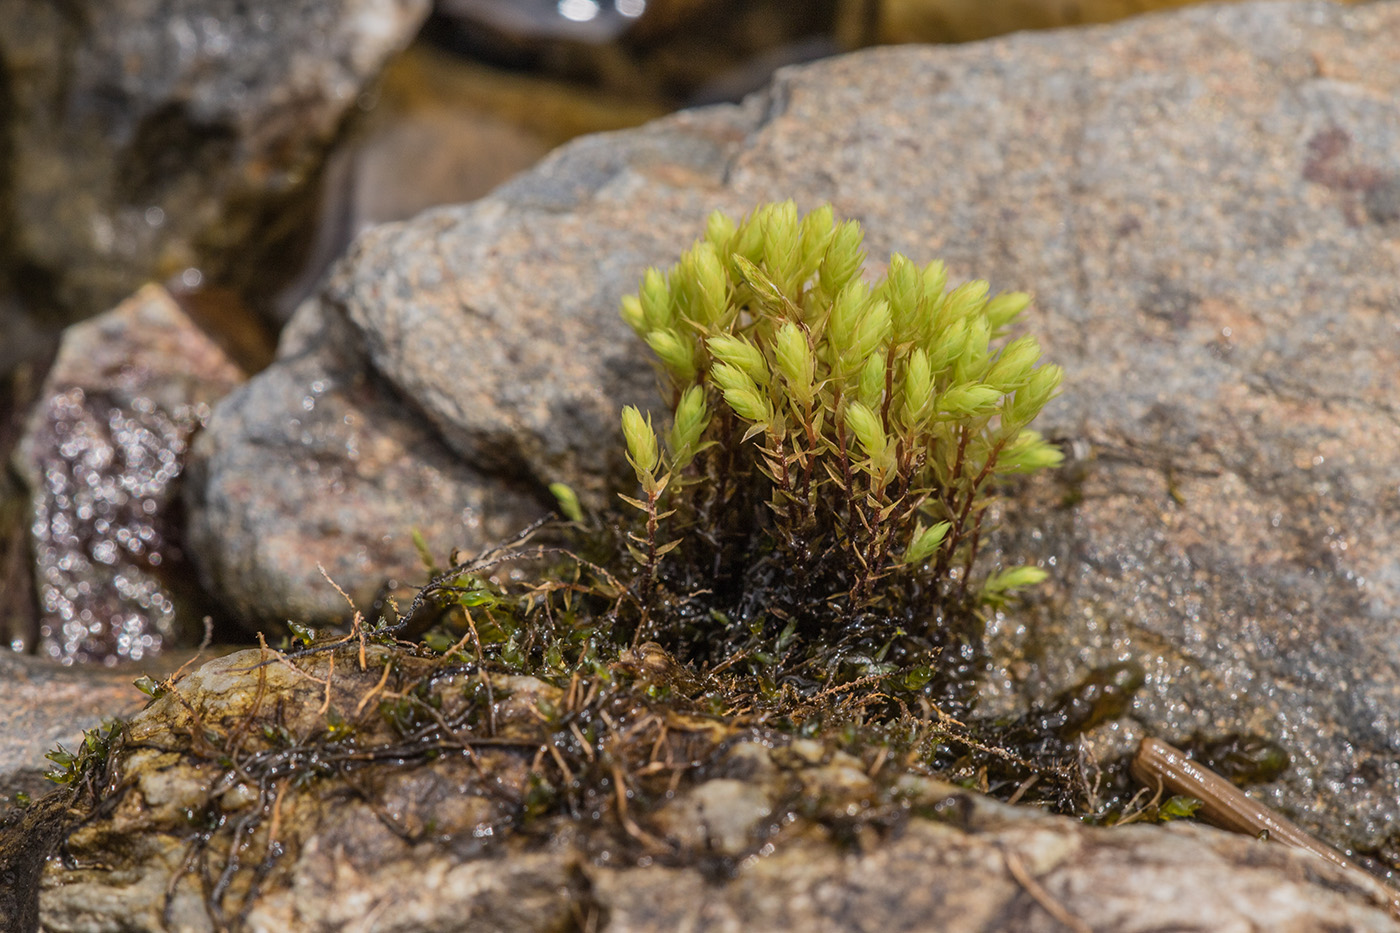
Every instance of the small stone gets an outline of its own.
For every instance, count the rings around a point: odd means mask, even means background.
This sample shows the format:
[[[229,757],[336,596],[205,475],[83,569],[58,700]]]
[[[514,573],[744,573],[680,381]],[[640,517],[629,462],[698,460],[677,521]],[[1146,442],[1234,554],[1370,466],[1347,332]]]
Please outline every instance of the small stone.
[[[68,329],[14,459],[34,502],[31,537],[40,610],[37,652],[63,662],[139,660],[157,655],[171,640],[194,635],[199,619],[178,611],[191,594],[180,589],[182,573],[187,576],[178,524],[171,515],[190,437],[208,415],[210,406],[244,378],[221,349],[191,322],[162,288],[150,285],[108,313]]]
[[[679,797],[657,812],[653,818],[656,826],[678,844],[696,853],[738,857],[755,848],[759,841],[758,829],[774,812],[768,789],[754,783],[731,779],[714,779],[705,782]]]

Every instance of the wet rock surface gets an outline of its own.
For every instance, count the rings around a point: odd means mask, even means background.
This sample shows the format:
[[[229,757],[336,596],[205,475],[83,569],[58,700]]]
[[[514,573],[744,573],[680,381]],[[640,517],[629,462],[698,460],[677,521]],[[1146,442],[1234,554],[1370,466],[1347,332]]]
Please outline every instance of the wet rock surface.
[[[12,634],[12,647],[29,648],[64,663],[136,661],[159,653],[166,642],[199,625],[188,581],[191,571],[181,550],[177,491],[190,436],[207,418],[211,405],[244,379],[242,373],[220,348],[188,319],[162,287],[149,286],[110,312],[67,329],[13,460],[32,498],[30,537],[39,613],[37,632]]]
[[[7,0],[0,4],[0,65],[4,69],[8,130],[6,201],[11,265],[42,303],[80,317],[112,306],[146,280],[198,268],[206,278],[230,279],[241,250],[306,188],[342,118],[390,54],[406,44],[427,14],[427,0],[361,0],[244,3],[239,0],[156,0],[55,4]],[[242,275],[260,275],[245,263]]]
[[[1059,478],[1026,488],[999,541],[1011,560],[1043,560],[1053,581],[1032,607],[998,617],[991,632],[998,659],[986,691],[988,711],[1011,711],[1071,683],[1087,667],[1134,658],[1150,673],[1127,722],[1100,732],[1098,752],[1111,756],[1140,735],[1260,733],[1290,750],[1293,767],[1258,793],[1334,843],[1364,851],[1392,848],[1400,788],[1400,653],[1392,633],[1399,605],[1400,437],[1393,394],[1400,296],[1392,274],[1400,228],[1385,205],[1400,170],[1400,57],[1389,38],[1400,25],[1400,6],[1297,3],[1200,8],[1072,34],[1025,35],[957,49],[881,49],[782,73],[771,89],[741,105],[680,114],[633,132],[578,140],[485,200],[366,233],[320,300],[302,309],[301,333],[328,327],[345,342],[316,351],[333,396],[357,380],[383,387],[383,413],[372,424],[410,425],[471,468],[458,495],[483,503],[483,526],[504,514],[492,506],[503,476],[516,488],[564,478],[602,502],[618,407],[651,398],[648,354],[628,336],[614,309],[647,265],[670,263],[715,207],[739,214],[758,201],[791,195],[805,208],[824,201],[865,225],[870,256],[944,257],[953,273],[1039,294],[1025,323],[1068,374],[1064,396],[1043,415],[1045,429],[1079,453]],[[211,530],[253,528],[260,509],[278,516],[282,541],[316,540],[317,530],[287,525],[283,513],[210,456],[202,473],[206,499],[228,502],[208,533],[208,572],[230,598],[272,612],[330,611],[335,598],[314,591],[306,564],[273,559],[265,537]],[[306,456],[299,435],[284,431],[312,379],[303,354],[287,349],[281,361],[216,413],[206,450],[253,450],[242,475],[262,477]],[[394,533],[386,524],[347,518],[336,534]],[[405,543],[382,553],[413,561]],[[259,567],[240,578],[221,566]],[[348,567],[337,579],[363,587]]]
[[[42,930],[210,930],[226,923],[246,930],[339,929],[355,923],[383,931],[589,929],[923,929],[973,931],[1235,929],[1392,931],[1400,927],[1386,912],[1388,894],[1371,878],[1278,846],[1197,826],[1100,828],[1004,805],[880,760],[671,710],[623,690],[604,706],[615,742],[600,767],[572,773],[582,812],[572,816],[539,811],[531,772],[552,774],[546,743],[567,744],[550,733],[572,718],[586,689],[448,668],[414,688],[434,662],[372,645],[362,653],[352,643],[337,650],[290,659],[248,650],[207,663],[134,718],[105,782],[107,803],[68,838],[65,859],[49,860],[36,899]],[[10,856],[18,839],[0,829],[0,860]],[[611,809],[620,796],[623,768],[627,774],[627,809]],[[408,700],[423,701],[417,717],[402,718]]]
[[[654,101],[669,101],[672,106],[724,99],[737,88],[740,94],[759,87],[777,66],[836,53],[841,48],[833,32],[852,44],[874,39],[861,25],[876,12],[860,0],[814,0],[797,6],[777,0],[574,0],[562,3],[551,0],[439,0],[426,30],[437,42],[478,59],[513,69],[528,69]]]
[[[0,799],[8,805],[20,791],[35,799],[55,789],[55,785],[41,776],[51,765],[44,755],[61,746],[71,751],[80,747],[83,731],[99,727],[102,723],[135,714],[149,699],[132,684],[141,675],[158,676],[173,672],[190,659],[192,651],[176,651],[164,654],[158,659],[111,667],[95,665],[64,666],[52,660],[0,651],[0,705],[7,713],[0,725]]]

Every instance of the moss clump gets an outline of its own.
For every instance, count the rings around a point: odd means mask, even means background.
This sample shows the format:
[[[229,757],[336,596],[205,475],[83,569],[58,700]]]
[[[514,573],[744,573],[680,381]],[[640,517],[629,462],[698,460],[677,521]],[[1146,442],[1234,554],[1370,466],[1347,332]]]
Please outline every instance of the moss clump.
[[[625,408],[622,421],[630,461],[642,489],[638,497],[623,497],[645,516],[629,543],[639,570],[640,634],[667,642],[677,611],[691,621],[681,647],[691,655],[729,656],[736,650],[760,651],[759,641],[788,631],[788,642],[889,654],[889,643],[865,637],[906,633],[933,645],[976,605],[1044,578],[1039,567],[1014,567],[977,578],[974,573],[997,476],[1057,466],[1062,454],[1028,426],[1060,387],[1061,368],[1044,364],[1035,338],[1001,339],[1031,298],[1018,292],[990,297],[986,281],[969,282],[950,289],[942,262],[919,267],[898,253],[891,257],[885,276],[871,285],[861,279],[863,233],[856,222],[836,223],[828,206],[801,217],[791,202],[760,207],[738,224],[719,212],[711,216],[704,236],[669,271],[648,270],[639,292],[623,300],[623,317],[656,353],[673,417],[663,439],[638,409]]]

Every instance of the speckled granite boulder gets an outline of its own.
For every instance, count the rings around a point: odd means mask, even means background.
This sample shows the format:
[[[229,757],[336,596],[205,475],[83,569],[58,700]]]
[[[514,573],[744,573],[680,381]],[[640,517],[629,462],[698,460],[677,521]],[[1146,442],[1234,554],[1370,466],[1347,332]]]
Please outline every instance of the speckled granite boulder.
[[[303,550],[271,541],[397,534],[407,562],[407,523],[364,522],[351,511],[298,524],[304,503],[330,501],[327,482],[282,499],[268,478],[305,453],[298,436],[281,430],[317,381],[342,405],[347,384],[369,384],[384,394],[375,427],[410,425],[470,469],[489,525],[501,490],[565,479],[601,499],[619,405],[650,397],[648,356],[616,317],[617,301],[648,265],[670,263],[715,207],[739,213],[758,201],[788,197],[863,221],[873,263],[892,252],[947,260],[953,273],[1039,294],[1025,321],[1068,373],[1063,397],[1045,412],[1044,428],[1076,452],[1063,474],[1025,489],[999,541],[1014,556],[1055,565],[1036,604],[992,624],[997,660],[985,692],[988,709],[1011,709],[1069,684],[1086,666],[1135,657],[1150,670],[1129,722],[1092,738],[1101,755],[1123,750],[1140,734],[1259,733],[1284,743],[1294,766],[1260,794],[1344,847],[1394,848],[1400,796],[1400,443],[1395,400],[1400,290],[1395,275],[1400,239],[1400,2],[1346,8],[1316,2],[1201,7],[1073,33],[1029,34],[958,48],[885,48],[789,71],[744,105],[683,113],[639,130],[577,141],[483,201],[368,232],[319,301],[303,307],[296,333],[333,330],[345,343],[309,356],[295,337],[278,364],[218,409],[206,437],[203,497],[227,505],[197,512],[211,579],[238,604],[263,614],[340,611],[332,590],[315,590]],[[462,531],[458,542],[471,548],[490,537]],[[345,465],[325,450],[320,470]]]
[[[198,266],[207,278],[225,278],[270,221],[306,188],[343,116],[390,55],[410,40],[428,13],[428,0],[87,0],[58,4],[0,0],[0,82],[6,87],[4,167],[8,261],[48,284],[39,299],[81,316],[112,306],[145,281]],[[246,278],[261,272],[253,265],[242,270]]]

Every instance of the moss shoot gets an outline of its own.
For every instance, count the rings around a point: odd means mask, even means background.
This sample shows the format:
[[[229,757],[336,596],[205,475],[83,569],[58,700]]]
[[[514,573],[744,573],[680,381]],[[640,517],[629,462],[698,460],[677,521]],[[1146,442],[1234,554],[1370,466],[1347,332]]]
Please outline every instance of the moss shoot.
[[[1028,427],[1061,385],[1061,368],[1043,363],[1035,337],[1003,338],[1031,298],[1020,291],[991,296],[985,280],[950,287],[942,262],[918,266],[897,253],[874,284],[861,279],[863,233],[855,221],[837,223],[829,206],[801,216],[791,202],[762,206],[738,223],[718,211],[709,218],[704,236],[668,271],[648,270],[638,293],[624,298],[622,316],[655,352],[671,419],[662,433],[635,407],[622,411],[623,433],[640,492],[623,498],[643,516],[627,542],[635,564],[635,639],[652,639],[700,664],[743,656],[802,690],[901,671],[926,683],[968,661],[978,639],[978,607],[1045,578],[1038,567],[1010,567],[979,575],[977,563],[998,478],[1059,465],[1061,452]],[[933,692],[946,702],[956,699],[947,682]]]

